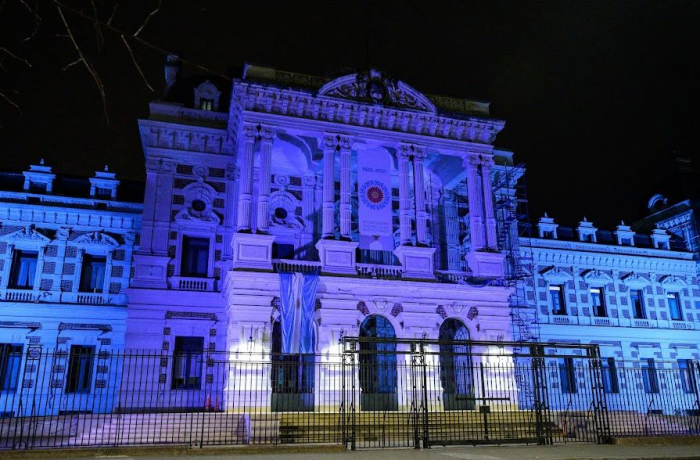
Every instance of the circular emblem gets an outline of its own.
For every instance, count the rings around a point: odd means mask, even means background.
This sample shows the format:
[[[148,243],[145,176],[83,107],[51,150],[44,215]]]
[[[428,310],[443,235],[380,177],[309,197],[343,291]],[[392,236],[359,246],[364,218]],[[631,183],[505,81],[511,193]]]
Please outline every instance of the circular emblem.
[[[364,205],[373,210],[379,210],[384,208],[390,203],[391,195],[389,191],[382,182],[375,180],[368,180],[362,186],[360,192],[360,198],[363,202]]]

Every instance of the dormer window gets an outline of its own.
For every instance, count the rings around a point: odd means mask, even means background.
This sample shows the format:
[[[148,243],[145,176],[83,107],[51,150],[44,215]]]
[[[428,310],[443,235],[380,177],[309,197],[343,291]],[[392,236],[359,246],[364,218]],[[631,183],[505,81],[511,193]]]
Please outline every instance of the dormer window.
[[[631,238],[620,238],[620,244],[623,246],[630,246],[632,245],[632,241]]]
[[[200,99],[200,104],[199,108],[200,110],[209,111],[213,111],[213,100],[211,99],[207,99],[204,98]]]
[[[102,199],[109,199],[111,198],[112,192],[110,189],[100,188],[96,188],[95,195],[97,198]]]
[[[554,239],[554,231],[543,231],[542,233],[542,237],[546,239]]]
[[[206,111],[219,111],[219,102],[221,93],[214,84],[207,80],[194,89],[194,108]]]

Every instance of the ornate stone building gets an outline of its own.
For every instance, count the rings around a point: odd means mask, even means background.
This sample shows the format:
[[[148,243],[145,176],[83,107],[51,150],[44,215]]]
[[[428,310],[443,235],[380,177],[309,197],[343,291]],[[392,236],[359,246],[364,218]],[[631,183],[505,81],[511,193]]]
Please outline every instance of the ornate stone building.
[[[13,414],[20,410],[18,393],[40,387],[33,409],[35,414],[57,413],[69,407],[77,411],[92,410],[95,406],[93,396],[120,375],[121,369],[107,365],[114,353],[123,350],[126,325],[126,290],[131,275],[133,249],[138,245],[142,207],[142,188],[131,184],[123,184],[106,168],[88,180],[57,176],[42,162],[21,173],[0,173],[0,365],[3,413]],[[103,398],[99,404],[102,409],[110,410],[114,400]]]

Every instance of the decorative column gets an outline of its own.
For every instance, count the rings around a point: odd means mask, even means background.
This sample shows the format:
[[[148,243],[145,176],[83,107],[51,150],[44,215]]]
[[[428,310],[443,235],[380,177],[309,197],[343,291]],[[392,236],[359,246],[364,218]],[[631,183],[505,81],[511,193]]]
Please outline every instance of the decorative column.
[[[111,281],[111,277],[113,262],[113,251],[108,251],[106,256],[105,265],[105,271],[103,281],[102,292],[103,296],[109,295]]]
[[[334,166],[334,158],[337,147],[337,140],[335,136],[326,134],[323,138],[323,146],[324,150],[323,161],[323,207],[322,220],[323,224],[322,231],[322,239],[333,239],[334,235],[334,207],[335,189]]]
[[[342,240],[351,241],[351,217],[352,213],[351,204],[351,172],[350,168],[351,158],[351,145],[348,136],[338,136],[338,146],[340,150],[340,236]]]
[[[174,175],[176,168],[176,161],[164,160],[161,164],[158,176],[154,216],[154,226],[152,244],[152,253],[161,256],[168,257],[168,252],[169,232],[170,228],[171,216],[172,189],[174,180]]]
[[[81,248],[77,250],[77,255],[74,271],[74,275],[72,288],[72,292],[78,292],[80,284],[82,272],[82,268],[85,250]]]
[[[426,156],[425,149],[421,146],[414,146],[413,165],[415,208],[416,206],[416,237],[418,246],[427,246],[427,227],[426,229],[427,214],[425,208],[424,164],[423,163]]]
[[[403,267],[402,277],[410,279],[434,279],[434,258],[435,248],[427,247],[427,233],[426,224],[427,214],[425,210],[425,195],[423,175],[423,162],[426,156],[424,147],[410,144],[400,144],[398,158],[399,169],[400,221],[400,245],[394,252]],[[414,195],[416,210],[417,243],[415,247],[411,245],[411,211],[412,207],[410,202],[409,161],[414,161]]]
[[[492,166],[494,163],[492,157],[482,157],[481,166],[484,211],[486,226],[486,246],[490,249],[499,250],[498,246],[496,228],[496,219],[494,213],[494,208],[491,175]]]
[[[449,270],[460,270],[461,262],[460,264],[459,218],[455,198],[455,193],[451,190],[445,190],[442,204],[444,211],[443,213],[445,221],[445,232],[447,239],[447,258]]]
[[[480,160],[477,154],[469,154],[464,161],[464,165],[467,171],[467,181],[470,228],[470,253],[484,248],[484,230],[482,212],[482,193],[479,181],[479,173],[478,168]]]
[[[2,273],[2,282],[0,288],[4,289],[9,286],[9,280],[11,273],[11,267],[14,260],[14,256],[15,244],[8,244],[7,249],[8,257],[5,258]]]
[[[350,142],[347,136],[327,133],[323,137],[324,160],[323,173],[322,237],[316,244],[323,272],[356,275],[356,250],[358,243],[351,241],[350,162]],[[335,193],[334,162],[336,150],[341,152],[341,162],[340,219],[341,241],[334,240],[334,211]]]
[[[400,234],[400,245],[409,245],[411,242],[411,219],[409,179],[409,161],[412,154],[411,146],[407,145],[400,145],[398,153],[399,192],[399,212]]]
[[[237,231],[240,233],[251,233],[251,224],[253,189],[253,152],[254,146],[257,136],[257,128],[251,124],[245,124],[243,127],[243,143],[239,151],[241,156],[240,166],[241,170],[241,175],[238,202],[237,225]]]
[[[502,278],[504,274],[504,263],[505,255],[497,251],[496,224],[493,209],[490,174],[492,161],[490,157],[485,160],[480,154],[470,153],[465,160],[465,166],[467,170],[469,212],[471,240],[471,247],[467,257],[468,266],[475,278]],[[485,231],[484,224],[484,217],[491,227]],[[484,168],[484,160],[488,163]]]
[[[33,287],[33,290],[36,291],[40,290],[41,286],[41,281],[42,277],[45,258],[46,246],[41,246],[38,250],[38,254],[35,275]]]
[[[269,201],[271,173],[271,152],[274,139],[274,132],[272,128],[264,126],[260,131],[261,147],[260,161],[259,184],[257,210],[257,231],[265,234],[269,232]]]
[[[272,245],[275,237],[267,234],[268,228],[271,157],[271,150],[274,132],[271,127],[248,124],[244,124],[243,129],[243,143],[239,152],[241,156],[240,167],[240,180],[238,200],[237,230],[232,239],[232,268],[240,268],[268,270],[272,270]],[[254,158],[253,153],[254,145],[257,140],[261,140],[261,168],[259,178],[259,190],[256,220],[260,233],[252,235],[253,187]]]

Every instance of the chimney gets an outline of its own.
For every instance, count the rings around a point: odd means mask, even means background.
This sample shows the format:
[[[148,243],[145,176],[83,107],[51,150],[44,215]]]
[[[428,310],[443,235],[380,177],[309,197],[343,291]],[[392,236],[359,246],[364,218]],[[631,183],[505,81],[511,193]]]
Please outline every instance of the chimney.
[[[176,82],[178,80],[181,67],[180,58],[179,54],[171,53],[167,56],[164,70],[165,76],[165,89],[164,91],[166,95],[170,89]]]

